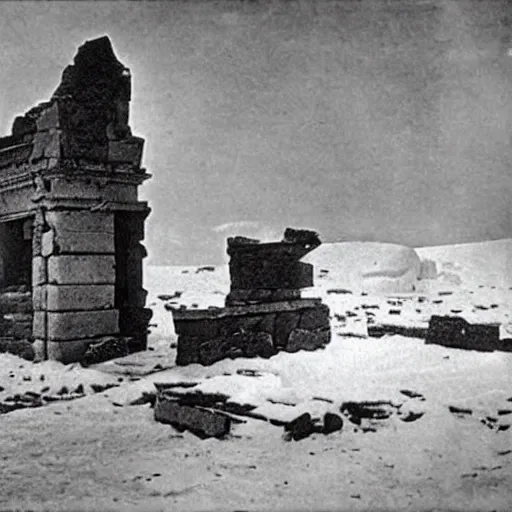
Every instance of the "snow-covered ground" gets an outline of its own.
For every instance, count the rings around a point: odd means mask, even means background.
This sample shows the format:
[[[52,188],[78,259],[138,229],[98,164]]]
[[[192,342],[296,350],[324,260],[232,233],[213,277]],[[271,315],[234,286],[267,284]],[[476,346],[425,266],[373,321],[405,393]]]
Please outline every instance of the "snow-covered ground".
[[[71,401],[58,399],[47,406],[0,415],[0,508],[68,510],[378,510],[508,510],[512,509],[512,356],[510,352],[484,353],[451,349],[400,336],[366,337],[368,322],[425,327],[431,314],[459,314],[471,320],[500,323],[502,338],[512,338],[512,239],[477,244],[413,249],[388,244],[366,243],[325,244],[306,257],[315,267],[315,287],[303,295],[321,297],[331,308],[333,337],[326,349],[314,352],[281,353],[270,359],[229,359],[208,367],[193,365],[176,368],[172,314],[164,306],[172,302],[193,307],[222,306],[230,285],[227,267],[199,270],[195,267],[147,267],[145,278],[154,315],[149,351],[88,368],[49,361],[32,365],[12,355],[0,354],[0,400],[30,391],[65,398],[69,393],[86,396]],[[417,421],[403,422],[404,415],[376,421],[372,430],[363,429],[345,420],[343,431],[327,435],[316,434],[299,442],[284,442],[283,429],[257,419],[234,425],[227,440],[202,440],[154,421],[150,405],[127,405],[157,383],[197,380],[204,391],[222,391],[240,403],[252,403],[263,417],[288,420],[306,411],[318,416],[326,411],[339,412],[341,402],[356,400],[389,400],[404,412],[417,412]],[[416,280],[428,260],[435,263],[434,279]],[[470,410],[472,414],[450,412],[449,406]],[[249,376],[243,369],[258,370],[259,376]]]

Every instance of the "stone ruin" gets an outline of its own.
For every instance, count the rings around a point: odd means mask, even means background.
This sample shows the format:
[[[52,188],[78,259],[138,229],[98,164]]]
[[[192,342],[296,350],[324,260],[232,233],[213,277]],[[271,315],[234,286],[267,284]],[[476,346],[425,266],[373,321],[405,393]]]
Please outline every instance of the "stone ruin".
[[[31,359],[56,359],[65,362],[103,359],[145,349],[147,342],[147,329],[151,311],[145,308],[146,293],[143,288],[142,262],[147,252],[140,242],[144,239],[144,222],[150,211],[146,202],[138,201],[138,188],[149,176],[141,166],[144,139],[133,136],[129,124],[129,105],[131,97],[131,79],[129,70],[117,60],[108,37],[102,37],[80,46],[72,64],[64,70],[60,84],[49,101],[40,104],[14,120],[11,135],[0,139],[0,351],[10,351]]]
[[[318,349],[329,343],[331,335],[329,309],[319,298],[301,298],[301,289],[313,286],[313,265],[298,261],[322,243],[315,232],[287,228],[281,242],[261,243],[257,240],[241,237],[229,238],[227,252],[230,257],[229,267],[231,283],[231,289],[225,300],[225,307],[194,310],[183,308],[172,310],[175,331],[178,336],[176,361],[178,365],[197,363],[208,365],[225,358],[262,356],[268,358],[280,351],[293,352]]]

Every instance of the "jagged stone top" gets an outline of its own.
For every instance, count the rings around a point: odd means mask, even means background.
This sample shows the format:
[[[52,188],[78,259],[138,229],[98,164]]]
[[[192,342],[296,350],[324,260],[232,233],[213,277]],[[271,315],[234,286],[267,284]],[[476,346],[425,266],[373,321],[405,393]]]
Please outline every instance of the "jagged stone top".
[[[74,64],[67,66],[63,72],[61,82],[53,94],[52,99],[70,96],[78,100],[83,99],[89,101],[93,100],[107,103],[118,97],[129,101],[131,97],[130,72],[116,57],[110,40],[106,35],[97,39],[87,41],[79,48],[74,60]]]
[[[131,97],[131,78],[129,70],[116,57],[110,40],[106,35],[86,42],[77,51],[73,63],[64,69],[60,83],[49,101],[41,103],[14,120],[11,135],[0,140],[0,167],[30,163],[47,169],[60,165],[72,169],[83,167],[91,163],[95,165],[125,166],[139,173],[144,139],[132,136],[129,124],[129,105]],[[33,146],[22,152],[16,149],[17,145]]]

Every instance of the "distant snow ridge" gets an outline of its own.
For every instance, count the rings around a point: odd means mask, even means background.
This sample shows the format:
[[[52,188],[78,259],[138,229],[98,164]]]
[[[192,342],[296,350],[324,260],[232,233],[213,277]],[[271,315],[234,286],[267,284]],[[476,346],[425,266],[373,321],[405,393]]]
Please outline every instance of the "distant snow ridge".
[[[312,263],[319,269],[326,268],[330,269],[329,278],[330,284],[334,281],[339,285],[355,291],[361,290],[380,293],[406,293],[415,291],[422,268],[421,260],[413,248],[395,244],[374,242],[342,242],[322,245],[303,260]],[[316,285],[323,286],[317,280]],[[324,280],[325,285],[329,284]]]

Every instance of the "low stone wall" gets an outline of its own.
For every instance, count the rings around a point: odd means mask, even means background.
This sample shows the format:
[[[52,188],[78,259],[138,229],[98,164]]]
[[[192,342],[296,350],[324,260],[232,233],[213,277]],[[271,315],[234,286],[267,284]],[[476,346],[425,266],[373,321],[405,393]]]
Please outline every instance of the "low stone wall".
[[[32,345],[32,324],[33,320],[32,305],[32,296],[31,292],[24,289],[26,287],[18,287],[18,289],[4,290],[0,293],[0,352],[10,352],[26,359],[34,359],[34,351]]]
[[[503,345],[500,340],[499,324],[471,324],[461,317],[439,316],[433,315],[430,320],[425,342],[428,344],[438,344],[448,347],[490,352],[491,351],[504,349]]]
[[[177,365],[185,365],[195,363],[209,365],[226,358],[258,356],[268,358],[280,351],[295,352],[302,350],[315,350],[329,343],[331,335],[329,313],[329,308],[318,299],[301,299],[293,301],[288,301],[237,307],[213,308],[206,310],[189,310],[179,309],[173,311],[174,326],[178,337]]]

